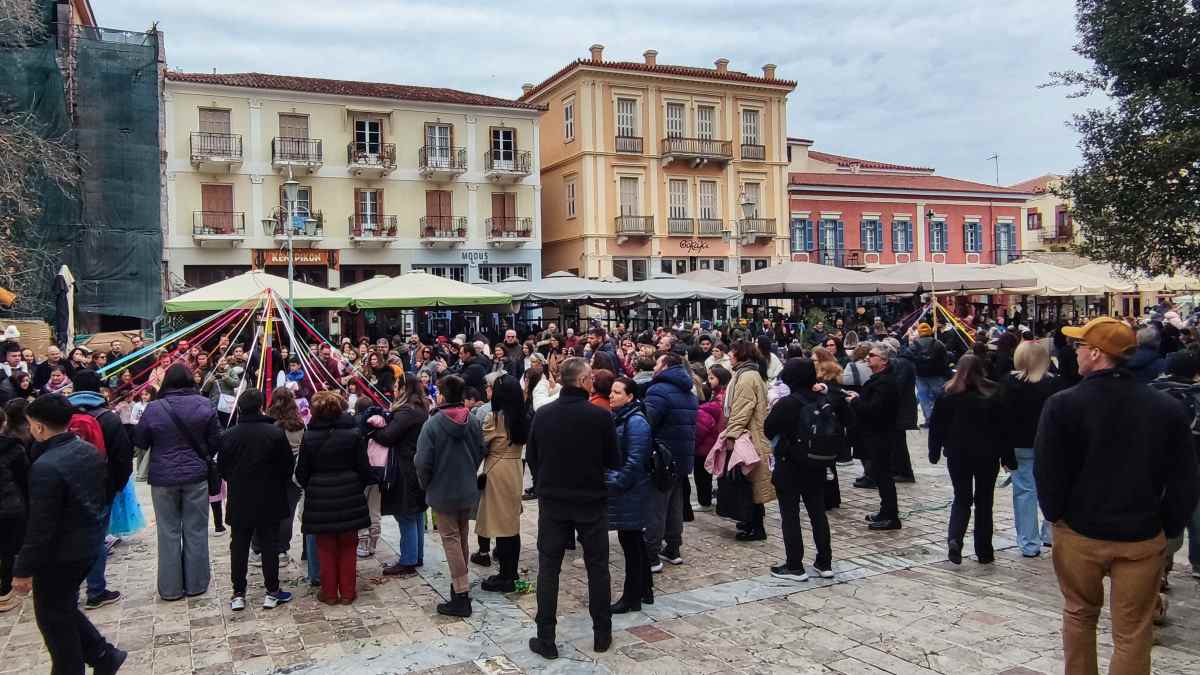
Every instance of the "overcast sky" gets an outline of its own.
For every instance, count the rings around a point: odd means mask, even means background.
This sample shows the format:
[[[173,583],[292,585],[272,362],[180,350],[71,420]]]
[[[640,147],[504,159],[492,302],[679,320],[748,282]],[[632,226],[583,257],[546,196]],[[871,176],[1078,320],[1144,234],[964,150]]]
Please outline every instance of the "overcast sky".
[[[1078,162],[1077,135],[1064,124],[1085,103],[1066,99],[1063,89],[1038,89],[1052,70],[1087,66],[1074,52],[1074,4],[1068,0],[737,0],[584,3],[496,0],[460,4],[446,1],[350,0],[317,3],[310,0],[91,0],[101,26],[143,30],[156,20],[165,34],[169,67],[189,71],[250,71],[449,87],[514,98],[524,82],[539,82],[597,42],[606,45],[605,59],[641,61],[644,49],[657,49],[659,63],[712,67],[714,59],[728,57],[731,69],[759,74],[764,63],[778,63],[778,76],[799,82],[788,103],[788,135],[815,139],[817,149],[879,160],[933,166],[942,175],[995,183],[992,153],[1000,154],[1000,183],[1009,184],[1049,172],[1067,172]]]

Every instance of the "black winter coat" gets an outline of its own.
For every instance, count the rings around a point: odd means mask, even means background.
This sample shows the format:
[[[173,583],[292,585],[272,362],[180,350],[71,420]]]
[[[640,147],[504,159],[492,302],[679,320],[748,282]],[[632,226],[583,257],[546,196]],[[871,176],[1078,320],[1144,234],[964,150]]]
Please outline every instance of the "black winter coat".
[[[333,534],[366,528],[371,523],[364,489],[372,481],[365,441],[348,413],[335,420],[314,420],[303,435],[295,473],[297,482],[305,489],[302,532],[306,534]]]
[[[1013,446],[1007,442],[1003,427],[1005,420],[1001,413],[1003,402],[998,396],[986,396],[977,392],[943,393],[935,402],[931,416],[928,446],[930,462],[936,463],[943,453],[948,457],[994,462],[998,460],[1011,469],[1017,468]]]
[[[1011,373],[1003,383],[1000,394],[1003,407],[1004,431],[1008,434],[1007,443],[1013,448],[1033,448],[1042,411],[1048,398],[1065,386],[1062,378],[1046,375],[1038,383],[1023,381]]]
[[[894,374],[898,395],[894,430],[914,430],[918,428],[917,416],[918,404],[915,391],[916,373],[915,365],[905,357],[893,357],[890,367]]]
[[[901,394],[897,386],[894,361],[885,370],[873,374],[863,386],[859,396],[851,405],[856,417],[856,425],[862,442],[861,457],[870,458],[873,452],[891,444],[891,438],[896,426],[896,411]],[[860,449],[856,445],[856,453]]]
[[[605,479],[607,470],[621,468],[621,459],[612,414],[589,402],[587,391],[573,386],[564,386],[558,398],[539,409],[534,417],[526,452],[529,467],[536,470],[536,482],[540,508],[559,507],[581,511],[597,510],[603,513],[608,495]]]
[[[388,482],[381,494],[381,511],[383,515],[402,516],[422,513],[426,508],[425,493],[419,483],[414,463],[417,441],[422,428],[428,417],[428,411],[421,405],[403,405],[392,412],[392,418],[387,426],[375,432],[372,440],[389,448],[388,469]],[[393,469],[396,475],[394,479],[390,476]]]
[[[25,519],[28,500],[28,480],[29,462],[23,443],[18,439],[5,435],[0,435],[0,519]]]
[[[218,463],[220,473],[228,486],[225,524],[241,529],[276,523],[290,514],[286,493],[292,477],[295,461],[286,434],[277,426],[272,418],[261,415],[239,415],[237,424],[222,435]]]

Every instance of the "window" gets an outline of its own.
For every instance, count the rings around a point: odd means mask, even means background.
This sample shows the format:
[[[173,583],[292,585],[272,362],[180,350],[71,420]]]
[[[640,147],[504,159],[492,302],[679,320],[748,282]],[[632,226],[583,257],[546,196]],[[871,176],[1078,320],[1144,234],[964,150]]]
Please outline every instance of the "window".
[[[495,265],[482,264],[479,267],[479,276],[480,280],[488,283],[496,283],[501,282],[513,276],[517,276],[529,280],[531,273],[531,265],[527,264]]]
[[[566,182],[565,187],[566,209],[567,218],[572,218],[576,217],[576,181],[573,179]]]
[[[452,192],[448,190],[428,190],[426,194],[426,229],[449,230],[453,224],[452,201]]]
[[[714,139],[714,129],[715,109],[711,106],[699,106],[696,110],[696,136],[701,139]]]
[[[815,250],[815,240],[812,220],[805,218],[793,218],[791,221],[791,243],[793,252],[802,252]]]
[[[199,129],[201,133],[218,134],[229,134],[231,129],[230,118],[230,111],[225,109],[199,108]]]
[[[892,250],[895,252],[912,252],[913,248],[913,232],[911,220],[905,219],[894,219],[892,225],[892,239],[893,245]]]
[[[639,180],[635,177],[621,177],[619,194],[620,200],[620,215],[625,216],[631,216],[640,215],[639,200]]]
[[[465,273],[466,267],[462,265],[413,265],[413,269],[427,272],[433,275],[461,282],[465,282]]]
[[[689,258],[662,258],[660,262],[660,269],[662,273],[677,275],[686,274],[689,270]]]
[[[371,119],[357,119],[355,123],[354,136],[355,150],[357,154],[380,155],[382,142],[382,125],[379,120]]]
[[[836,256],[839,260],[844,248],[844,222],[834,218],[822,218],[820,225],[818,247],[820,251],[831,256]]]
[[[714,181],[699,181],[699,217],[702,219],[719,219],[719,212],[717,200],[717,183]]]
[[[452,126],[444,124],[427,124],[425,129],[428,166],[445,168],[450,166],[451,162]]]
[[[1042,230],[1042,215],[1038,212],[1031,212],[1027,214],[1027,229],[1032,230]]]
[[[617,99],[617,136],[622,137],[634,137],[638,136],[636,124],[636,117],[637,101],[634,99],[622,99]]]
[[[1060,209],[1056,211],[1056,231],[1054,236],[1057,238],[1069,238],[1072,233],[1072,224],[1069,212],[1065,209]]]
[[[288,114],[279,114],[279,135],[284,138],[307,139],[309,131],[308,117],[304,115]]]
[[[202,224],[205,232],[215,234],[233,234],[241,222],[234,210],[233,184],[202,184],[201,188],[202,206]]]
[[[251,270],[249,265],[242,266],[188,265],[184,267],[184,282],[187,287],[194,288],[199,288],[240,275]]]
[[[573,141],[575,136],[574,129],[574,97],[565,101],[563,105],[563,122],[564,138],[565,142],[569,142]]]
[[[666,107],[666,133],[668,138],[677,138],[684,136],[684,105],[681,103],[668,103]]]
[[[515,137],[515,129],[505,127],[491,128],[491,137],[492,167],[500,169],[515,169],[515,156],[516,152]]]
[[[725,271],[726,258],[697,258],[697,269],[702,270],[706,270]]]
[[[968,221],[964,223],[964,251],[977,253],[982,251],[982,236],[981,223],[978,221]]]
[[[742,111],[742,144],[747,145],[760,145],[759,126],[759,110],[747,109]]]
[[[883,249],[883,231],[881,222],[876,218],[867,218],[862,220],[860,224],[861,230],[860,241],[862,250],[868,252],[881,252]]]
[[[760,191],[761,185],[758,183],[743,183],[743,189],[744,195],[748,201],[754,204],[750,218],[759,218]],[[743,214],[739,210],[739,216]]]
[[[1017,251],[1014,222],[997,222],[994,226],[993,244],[996,250],[995,264],[1005,264],[1019,258],[1019,252]]]
[[[648,279],[648,267],[649,261],[644,258],[614,258],[613,263],[613,276],[623,281],[641,281]]]
[[[946,222],[942,219],[935,219],[930,221],[929,226],[929,252],[946,252]]]
[[[294,205],[294,211],[295,217],[292,225],[297,229],[303,229],[305,222],[312,212],[311,209],[311,187],[305,186],[300,186],[297,191],[297,199]],[[281,210],[284,216],[288,215],[290,203],[286,198],[286,192],[282,187],[280,190],[280,200]]]
[[[516,194],[509,192],[492,192],[492,227],[494,231],[517,231],[519,223],[516,213]]]
[[[769,266],[769,259],[765,258],[748,258],[742,257],[740,267],[742,273],[745,274],[757,270],[764,269]]]
[[[687,180],[670,179],[669,184],[669,218],[688,218],[689,184]]]
[[[383,190],[376,190],[360,189],[356,190],[355,211],[356,225],[360,226],[363,233],[371,233],[382,223]]]

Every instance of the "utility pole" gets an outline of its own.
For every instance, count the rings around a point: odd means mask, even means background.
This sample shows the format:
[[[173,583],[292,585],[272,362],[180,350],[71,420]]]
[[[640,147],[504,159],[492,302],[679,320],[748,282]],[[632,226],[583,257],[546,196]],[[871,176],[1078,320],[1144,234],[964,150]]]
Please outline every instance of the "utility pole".
[[[986,159],[995,162],[995,184],[998,188],[1000,186],[999,167],[999,158],[997,153],[996,153]]]

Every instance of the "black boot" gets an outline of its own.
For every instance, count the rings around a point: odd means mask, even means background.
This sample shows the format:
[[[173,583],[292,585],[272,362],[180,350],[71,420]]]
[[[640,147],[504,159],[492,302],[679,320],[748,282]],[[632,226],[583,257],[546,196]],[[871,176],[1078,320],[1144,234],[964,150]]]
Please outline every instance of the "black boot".
[[[612,643],[612,636],[611,629],[607,630],[601,631],[594,631],[594,651],[600,653],[606,652],[610,647]]]
[[[949,561],[955,564],[961,564],[962,560],[962,542],[954,539],[948,541],[948,557]]]
[[[735,536],[735,539],[739,541],[762,541],[768,539],[765,530],[760,528],[756,528],[751,530],[738,532]]]
[[[494,575],[488,577],[481,582],[481,590],[489,592],[510,593],[514,592],[516,589],[515,579],[507,578],[503,573]]]
[[[631,601],[622,596],[617,602],[610,606],[610,610],[612,614],[623,614],[629,612],[641,611],[641,603],[636,600]],[[652,591],[651,593],[651,600],[652,598]]]
[[[472,612],[471,599],[470,601],[469,592],[457,593],[451,590],[451,600],[437,605],[436,609],[437,613],[448,616],[459,617],[463,618],[471,616]]]
[[[534,637],[529,639],[529,646],[530,650],[548,660],[553,660],[558,658],[558,651],[553,639],[546,639]]]

